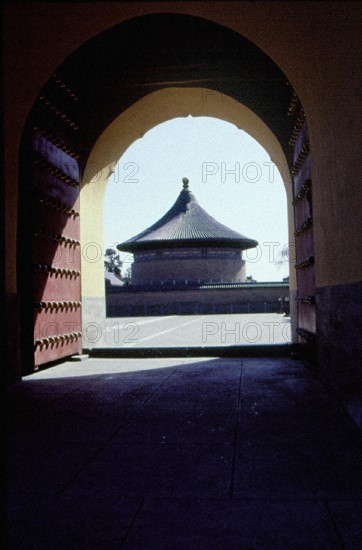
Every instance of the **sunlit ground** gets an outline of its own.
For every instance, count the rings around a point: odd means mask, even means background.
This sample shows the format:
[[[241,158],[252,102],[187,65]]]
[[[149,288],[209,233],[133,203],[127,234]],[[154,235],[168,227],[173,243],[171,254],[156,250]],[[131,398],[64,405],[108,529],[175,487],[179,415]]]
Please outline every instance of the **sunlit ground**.
[[[285,317],[281,314],[271,313],[254,314],[194,315],[151,317],[108,318],[105,327],[100,327],[105,333],[106,347],[124,347],[128,348],[147,347],[231,346],[236,345],[263,345],[286,344],[291,343],[291,330],[290,317]],[[87,342],[87,333],[83,334],[85,347],[93,347],[96,342]]]
[[[147,378],[147,372],[150,377],[159,375],[163,372],[166,378],[168,371],[183,366],[193,368],[193,366],[198,364],[202,367],[215,364],[216,358],[194,357],[170,357],[168,358],[125,358],[109,359],[89,358],[81,361],[67,360],[50,368],[40,370],[25,376],[22,379],[21,384],[30,383],[34,386],[34,391],[56,393],[62,392],[64,388],[72,387],[73,385],[78,386],[77,379],[80,379],[80,384],[84,383],[84,378],[92,382],[98,380],[98,384],[107,383],[110,381],[118,379],[120,375],[127,374],[144,374]],[[51,385],[47,386],[47,381],[51,382]],[[221,361],[227,362],[226,358]]]

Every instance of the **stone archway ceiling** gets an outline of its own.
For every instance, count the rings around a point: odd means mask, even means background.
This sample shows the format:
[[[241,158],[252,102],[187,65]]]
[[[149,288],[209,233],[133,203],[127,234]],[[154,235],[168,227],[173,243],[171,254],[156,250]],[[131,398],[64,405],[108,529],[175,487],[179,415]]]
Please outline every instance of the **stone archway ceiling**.
[[[87,154],[100,134],[114,118],[140,98],[154,91],[171,86],[190,86],[209,88],[233,97],[254,111],[268,126],[280,142],[288,159],[290,155],[288,142],[291,132],[291,121],[287,114],[291,93],[286,77],[276,64],[254,44],[232,30],[201,18],[177,14],[155,14],[135,18],[105,31],[86,43],[65,61],[56,73],[80,96],[73,114],[80,128],[78,145],[83,153]],[[43,93],[47,94],[47,87],[51,85],[50,80]]]

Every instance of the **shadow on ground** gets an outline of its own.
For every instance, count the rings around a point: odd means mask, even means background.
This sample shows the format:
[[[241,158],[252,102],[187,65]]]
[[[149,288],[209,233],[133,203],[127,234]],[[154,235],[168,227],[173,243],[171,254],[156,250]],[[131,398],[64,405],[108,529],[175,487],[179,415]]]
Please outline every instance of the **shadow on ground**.
[[[8,457],[8,548],[33,550],[66,548],[109,549],[117,548],[170,550],[183,549],[360,549],[362,545],[362,437],[360,431],[337,401],[325,391],[302,362],[284,358],[256,359],[174,359],[92,359],[77,363],[68,362],[25,378],[9,390]]]

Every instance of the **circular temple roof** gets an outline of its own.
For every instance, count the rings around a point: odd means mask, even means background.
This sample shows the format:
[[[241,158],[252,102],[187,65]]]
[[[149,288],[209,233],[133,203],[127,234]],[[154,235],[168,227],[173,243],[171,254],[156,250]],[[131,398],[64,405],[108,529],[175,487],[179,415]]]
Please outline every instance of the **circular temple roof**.
[[[218,246],[230,248],[237,248],[243,250],[257,246],[258,242],[242,235],[217,221],[201,207],[193,194],[188,188],[188,178],[183,178],[183,187],[175,203],[166,214],[151,226],[140,233],[124,242],[117,245],[117,249],[124,251],[135,252],[152,248],[171,248],[189,246]]]

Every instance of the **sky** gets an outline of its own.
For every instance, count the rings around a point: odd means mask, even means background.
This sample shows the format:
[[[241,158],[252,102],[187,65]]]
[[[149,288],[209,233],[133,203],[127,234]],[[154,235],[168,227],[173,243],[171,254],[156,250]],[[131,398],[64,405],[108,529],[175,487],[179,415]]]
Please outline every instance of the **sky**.
[[[272,165],[269,155],[261,145],[249,135],[232,124],[215,118],[190,116],[183,118],[176,118],[154,127],[130,146],[120,159],[107,185],[103,207],[104,239],[104,250],[128,239],[155,223],[175,202],[182,188],[182,177],[188,177],[189,187],[202,207],[218,221],[242,234],[259,242],[258,248],[244,251],[243,255],[246,262],[246,273],[258,281],[280,281],[289,274],[288,261],[281,255],[288,245],[286,192],[279,171]],[[132,255],[120,252],[124,270],[131,265]]]

